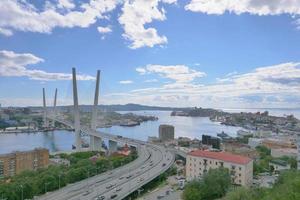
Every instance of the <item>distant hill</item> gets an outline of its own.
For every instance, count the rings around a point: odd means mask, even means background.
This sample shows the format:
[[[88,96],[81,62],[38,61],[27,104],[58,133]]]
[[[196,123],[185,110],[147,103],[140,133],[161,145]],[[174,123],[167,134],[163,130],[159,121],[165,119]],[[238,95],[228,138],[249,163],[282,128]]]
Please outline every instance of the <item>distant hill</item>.
[[[164,107],[155,106],[151,106],[136,104],[126,104],[124,105],[99,105],[100,109],[106,110],[109,111],[136,111],[153,110],[171,111],[177,110],[181,110],[185,108]]]
[[[126,104],[124,105],[118,104],[114,105],[99,105],[98,108],[105,111],[140,111],[151,110],[170,111],[178,111],[190,109],[192,108],[183,108],[169,107],[151,106],[136,104]],[[80,110],[88,112],[89,111],[91,111],[93,106],[91,105],[80,105]],[[73,108],[73,106],[69,105],[71,106],[56,106],[59,108],[63,110],[66,109]],[[43,107],[31,107],[31,109],[40,109]]]

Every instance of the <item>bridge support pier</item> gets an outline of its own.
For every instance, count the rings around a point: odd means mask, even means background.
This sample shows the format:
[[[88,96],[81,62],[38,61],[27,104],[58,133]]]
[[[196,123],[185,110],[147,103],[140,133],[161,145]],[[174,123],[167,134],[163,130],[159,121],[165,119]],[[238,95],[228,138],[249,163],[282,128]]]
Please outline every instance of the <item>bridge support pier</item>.
[[[91,136],[90,137],[90,149],[93,151],[100,151],[102,147],[102,141],[101,137]]]
[[[109,154],[111,154],[117,151],[117,142],[115,141],[109,140]]]

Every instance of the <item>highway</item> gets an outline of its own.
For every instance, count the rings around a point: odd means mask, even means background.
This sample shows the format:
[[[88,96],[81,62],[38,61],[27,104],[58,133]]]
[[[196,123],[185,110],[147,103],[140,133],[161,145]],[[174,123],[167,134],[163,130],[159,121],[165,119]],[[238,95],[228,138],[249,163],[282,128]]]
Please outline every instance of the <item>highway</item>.
[[[166,171],[173,163],[175,158],[174,154],[163,147],[147,143],[143,141],[122,137],[117,137],[116,135],[95,131],[82,127],[82,131],[91,135],[100,137],[131,145],[137,147],[139,157],[134,161],[124,166],[105,173],[101,174],[67,186],[58,190],[39,197],[36,199],[43,200],[93,200],[116,199],[123,199],[127,196]],[[69,124],[59,120],[61,122],[65,124]]]

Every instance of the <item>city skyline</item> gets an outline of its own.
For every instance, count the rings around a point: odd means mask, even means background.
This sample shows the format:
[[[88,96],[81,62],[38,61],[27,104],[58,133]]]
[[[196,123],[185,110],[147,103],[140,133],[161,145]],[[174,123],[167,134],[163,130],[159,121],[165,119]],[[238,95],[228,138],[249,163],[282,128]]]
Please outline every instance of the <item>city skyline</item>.
[[[79,100],[81,104],[91,104],[94,87],[94,81],[97,69],[101,69],[100,104],[118,104],[135,103],[151,105],[184,107],[193,106],[226,108],[261,107],[300,107],[300,81],[300,40],[299,36],[300,32],[300,4],[295,1],[289,3],[247,0],[239,2],[239,7],[226,1],[187,1],[165,0],[141,1],[86,1],[82,2],[66,0],[51,1],[47,3],[28,1],[9,1],[5,0],[0,3],[0,103],[4,106],[42,106],[42,88],[46,87],[47,104],[52,105],[55,88],[58,88],[58,105],[72,104],[71,95],[71,68],[76,67],[78,74]]]

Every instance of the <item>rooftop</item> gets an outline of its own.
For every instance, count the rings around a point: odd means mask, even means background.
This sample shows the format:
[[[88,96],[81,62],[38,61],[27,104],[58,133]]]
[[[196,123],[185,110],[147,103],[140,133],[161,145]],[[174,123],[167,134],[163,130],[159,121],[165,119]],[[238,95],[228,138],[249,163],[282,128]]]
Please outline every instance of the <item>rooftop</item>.
[[[194,151],[191,151],[188,155],[199,157],[203,157],[220,160],[227,162],[235,163],[240,164],[246,164],[250,162],[251,160],[250,158],[242,156],[229,153],[225,152],[215,152],[209,151],[198,150]]]

